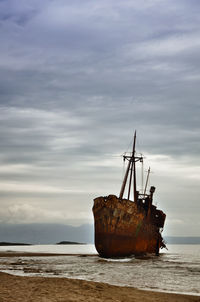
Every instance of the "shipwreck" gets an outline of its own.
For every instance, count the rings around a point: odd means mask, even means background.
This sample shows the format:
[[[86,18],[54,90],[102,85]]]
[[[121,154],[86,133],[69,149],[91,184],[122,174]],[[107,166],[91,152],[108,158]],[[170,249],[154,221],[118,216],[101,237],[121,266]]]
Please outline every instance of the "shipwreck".
[[[150,168],[149,168],[144,188],[142,192],[138,192],[136,184],[136,164],[144,160],[143,156],[138,156],[135,151],[136,141],[136,132],[135,132],[132,152],[128,155],[123,155],[124,161],[128,161],[127,167],[121,188],[119,196],[111,195],[98,197],[94,199],[93,211],[95,231],[95,247],[100,256],[105,258],[124,257],[134,255],[154,254],[159,255],[160,248],[166,247],[162,235],[166,215],[153,204],[153,195],[155,191],[155,187],[151,185],[149,193],[147,190]],[[127,192],[127,198],[124,198],[125,188]],[[129,200],[131,195],[133,195],[133,200]]]

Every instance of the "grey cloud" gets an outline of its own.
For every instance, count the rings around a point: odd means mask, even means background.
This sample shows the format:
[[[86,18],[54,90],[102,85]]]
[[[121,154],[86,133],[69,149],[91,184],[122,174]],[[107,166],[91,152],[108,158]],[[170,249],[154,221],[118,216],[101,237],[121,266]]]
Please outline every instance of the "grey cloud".
[[[36,202],[38,209],[38,220],[59,220],[60,214],[52,219],[51,213],[55,208],[54,200],[59,213],[67,210],[74,219],[81,221],[91,217],[92,198],[99,194],[105,195],[111,193],[118,194],[122,175],[121,156],[132,138],[134,129],[138,130],[138,149],[147,154],[169,156],[173,163],[166,162],[166,169],[154,179],[158,188],[157,196],[160,203],[169,214],[169,224],[174,227],[179,218],[183,221],[187,213],[178,211],[183,199],[185,205],[190,197],[189,187],[193,181],[195,185],[192,201],[196,208],[199,191],[197,184],[198,179],[188,168],[198,169],[199,163],[199,64],[199,18],[197,1],[125,1],[84,1],[44,1],[0,1],[0,30],[1,36],[0,55],[1,128],[0,132],[1,146],[0,156],[1,162],[0,174],[2,203],[3,212],[0,216],[9,218],[7,207],[18,209],[9,219],[19,219],[24,203],[27,210]],[[181,181],[176,174],[170,182],[170,175],[175,168],[183,173],[193,174],[194,180],[185,179]],[[187,190],[177,193],[173,183]],[[173,212],[173,199],[178,206]],[[78,218],[79,209],[85,213]],[[191,208],[191,214],[197,211]],[[48,214],[44,217],[45,209]]]

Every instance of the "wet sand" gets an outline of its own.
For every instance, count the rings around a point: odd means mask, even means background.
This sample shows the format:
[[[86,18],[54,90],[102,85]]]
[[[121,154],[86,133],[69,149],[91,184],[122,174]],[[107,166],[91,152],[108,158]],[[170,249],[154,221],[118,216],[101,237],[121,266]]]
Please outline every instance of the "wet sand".
[[[134,288],[114,286],[102,283],[84,281],[72,279],[51,277],[26,277],[16,276],[0,272],[0,302],[51,302],[75,302],[84,301],[93,302],[91,301],[100,302],[108,301],[123,302],[185,302],[196,301],[200,302],[200,296],[195,296],[183,295],[167,293],[163,293],[139,290]],[[15,256],[30,256],[30,253],[1,253],[0,256],[4,255],[8,258],[8,254],[12,257]],[[44,256],[49,254],[39,254],[35,253],[33,254],[39,256]]]
[[[84,256],[84,253],[83,255],[77,254],[66,254],[50,253],[45,253],[29,252],[16,252],[10,251],[12,252],[0,252],[0,257],[35,257],[33,256],[38,257],[46,257],[50,256],[48,257],[57,256],[76,256],[76,255],[80,256]],[[97,256],[95,255],[88,255],[91,256]]]

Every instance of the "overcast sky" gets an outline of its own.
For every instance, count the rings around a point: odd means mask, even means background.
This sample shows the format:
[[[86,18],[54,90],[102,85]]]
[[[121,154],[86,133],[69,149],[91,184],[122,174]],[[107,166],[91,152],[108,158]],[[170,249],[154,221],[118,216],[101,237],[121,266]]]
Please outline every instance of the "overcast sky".
[[[145,171],[150,164],[152,171],[150,184],[156,187],[154,203],[168,215],[164,235],[187,235],[200,236],[200,99],[200,0],[84,0],[0,0],[0,155],[0,222],[13,223],[52,222],[79,225],[83,223],[93,223],[92,208],[94,198],[101,195],[119,194],[124,169],[121,155],[130,148],[134,130],[138,131],[137,151],[146,155]],[[139,184],[141,174],[138,169]]]

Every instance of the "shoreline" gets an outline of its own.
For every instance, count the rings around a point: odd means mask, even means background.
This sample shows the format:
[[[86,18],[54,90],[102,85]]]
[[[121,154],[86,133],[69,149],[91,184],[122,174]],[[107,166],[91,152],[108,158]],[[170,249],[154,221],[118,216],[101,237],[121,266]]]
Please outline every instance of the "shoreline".
[[[119,297],[121,291],[127,295],[131,294],[140,292],[143,298],[134,300],[127,300],[128,298],[126,296],[126,301],[136,301],[134,302],[151,301],[181,301],[185,302],[188,301],[196,301],[200,302],[200,293],[174,292],[156,289],[144,289],[134,288],[130,286],[125,286],[113,285],[108,283],[88,281],[81,279],[75,279],[63,277],[47,276],[32,276],[28,275],[20,276],[8,271],[4,272],[0,272],[0,301],[6,301],[10,302],[10,300],[1,299],[3,297],[1,293],[3,289],[1,285],[2,285],[2,280],[7,280],[6,282],[15,292],[14,286],[16,282],[20,284],[22,282],[23,286],[22,294],[26,296],[28,292],[29,283],[33,282],[39,286],[41,281],[47,294],[48,294],[48,290],[45,289],[51,281],[49,280],[55,280],[55,284],[61,284],[67,283],[69,288],[69,294],[71,289],[70,284],[71,284],[73,292],[73,286],[76,282],[76,287],[78,283],[82,292],[84,288],[84,284],[90,287],[92,286],[91,291],[89,294],[96,298],[90,301],[99,301],[96,299],[99,291],[98,288],[108,289],[109,288],[112,293],[113,288],[117,288],[118,293]],[[75,256],[86,257],[97,256],[94,254],[63,254],[51,253],[29,252],[0,251],[0,257],[4,258],[25,257],[46,257],[69,256]],[[120,300],[117,296],[114,301],[124,301],[124,299]],[[56,293],[54,300],[48,300],[51,301],[57,301],[56,297],[58,293]],[[163,300],[163,297],[168,297],[168,300]],[[155,300],[158,295],[160,300]],[[74,301],[76,300],[62,300],[65,301]],[[179,297],[178,300],[172,297]],[[151,297],[151,299],[149,301],[147,297]],[[14,285],[12,283],[13,280],[15,280]],[[107,300],[108,296],[103,298]],[[23,300],[23,302],[28,301],[30,300]],[[82,301],[81,299],[76,301]],[[105,300],[98,300],[101,301]]]
[[[16,301],[17,302],[23,301],[24,302],[49,301],[54,302],[63,301],[78,301],[101,302],[106,301],[125,302],[153,302],[157,301],[168,302],[200,302],[200,297],[198,296],[179,294],[158,292],[138,289],[130,287],[123,287],[111,285],[105,283],[89,281],[74,279],[50,277],[34,277],[18,276],[0,272],[0,300],[4,302]]]

